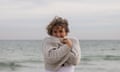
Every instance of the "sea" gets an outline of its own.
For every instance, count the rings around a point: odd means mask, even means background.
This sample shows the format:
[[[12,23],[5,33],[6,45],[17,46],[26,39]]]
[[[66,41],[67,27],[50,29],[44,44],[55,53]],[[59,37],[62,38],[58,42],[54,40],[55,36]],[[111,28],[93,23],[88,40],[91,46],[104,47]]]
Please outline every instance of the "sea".
[[[41,40],[0,40],[0,72],[45,72],[44,67],[44,63],[42,51],[41,44]],[[75,72],[120,72],[120,40],[80,40],[81,54],[81,60],[80,64],[75,67]]]

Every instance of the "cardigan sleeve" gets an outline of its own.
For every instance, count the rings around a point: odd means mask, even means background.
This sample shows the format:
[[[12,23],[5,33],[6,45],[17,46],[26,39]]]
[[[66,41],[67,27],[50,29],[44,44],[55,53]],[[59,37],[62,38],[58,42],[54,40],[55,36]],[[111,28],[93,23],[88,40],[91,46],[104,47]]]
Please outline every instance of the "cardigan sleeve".
[[[73,44],[72,47],[72,48],[69,54],[70,56],[68,60],[68,63],[75,65],[79,64],[80,62],[81,57],[81,53],[80,44],[78,39],[72,39]]]
[[[45,62],[50,64],[54,64],[61,61],[62,59],[63,58],[69,53],[71,48],[67,48],[69,47],[65,44],[61,44],[57,41],[53,39],[54,40],[49,39],[45,39],[43,42],[43,48],[44,60]]]

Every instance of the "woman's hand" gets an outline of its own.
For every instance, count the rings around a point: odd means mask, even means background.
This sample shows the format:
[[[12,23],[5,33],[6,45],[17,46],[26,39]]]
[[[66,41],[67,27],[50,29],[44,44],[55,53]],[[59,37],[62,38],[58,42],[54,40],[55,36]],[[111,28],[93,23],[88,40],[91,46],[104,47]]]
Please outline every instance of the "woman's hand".
[[[72,48],[72,41],[70,39],[66,38],[62,39],[61,38],[61,42],[64,44],[67,44],[69,48]]]

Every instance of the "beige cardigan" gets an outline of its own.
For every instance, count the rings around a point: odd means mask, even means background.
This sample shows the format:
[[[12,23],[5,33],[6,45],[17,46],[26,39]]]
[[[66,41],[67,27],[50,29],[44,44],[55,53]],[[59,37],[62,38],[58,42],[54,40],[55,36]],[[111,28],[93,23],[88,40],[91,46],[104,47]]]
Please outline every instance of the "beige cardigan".
[[[43,40],[42,46],[43,50],[44,59],[45,63],[45,69],[52,71],[57,71],[64,63],[65,67],[67,65],[75,65],[79,64],[81,56],[81,51],[80,47],[79,40],[78,40],[74,38],[69,38],[71,39],[73,44],[72,43],[72,48],[67,48],[69,47],[65,44],[62,44],[59,39],[60,38],[58,38],[51,36],[52,37],[47,37],[44,39]]]

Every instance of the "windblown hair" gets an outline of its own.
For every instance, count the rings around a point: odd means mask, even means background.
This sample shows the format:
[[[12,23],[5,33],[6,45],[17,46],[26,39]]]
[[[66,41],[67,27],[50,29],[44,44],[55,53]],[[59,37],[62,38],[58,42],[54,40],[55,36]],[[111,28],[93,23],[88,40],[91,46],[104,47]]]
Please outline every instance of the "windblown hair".
[[[68,25],[68,21],[67,20],[62,18],[62,17],[55,16],[55,17],[50,23],[47,27],[47,31],[48,35],[52,35],[52,31],[55,26],[60,26],[65,29],[66,33],[70,32],[69,31]]]

